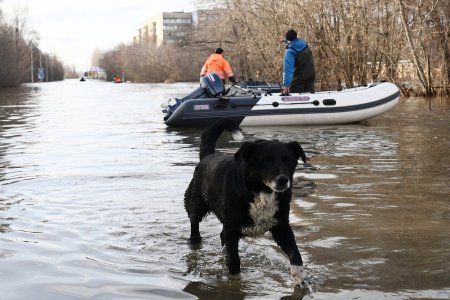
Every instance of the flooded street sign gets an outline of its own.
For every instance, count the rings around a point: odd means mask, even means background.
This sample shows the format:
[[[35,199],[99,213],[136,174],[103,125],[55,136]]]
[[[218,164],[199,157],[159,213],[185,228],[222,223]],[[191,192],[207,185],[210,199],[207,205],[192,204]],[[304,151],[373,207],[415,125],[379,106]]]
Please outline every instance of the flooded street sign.
[[[43,81],[45,77],[45,69],[42,67],[41,66],[38,70],[38,79],[41,81]]]

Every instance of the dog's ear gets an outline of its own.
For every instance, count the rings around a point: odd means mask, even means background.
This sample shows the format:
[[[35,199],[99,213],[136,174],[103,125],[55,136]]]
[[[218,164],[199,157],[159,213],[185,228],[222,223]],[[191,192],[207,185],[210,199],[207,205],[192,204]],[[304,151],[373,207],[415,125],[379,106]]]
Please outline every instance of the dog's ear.
[[[234,159],[239,163],[241,163],[243,161],[248,161],[254,150],[256,146],[256,143],[254,142],[244,142],[236,153],[235,152]]]
[[[299,143],[295,141],[293,141],[288,143],[287,144],[287,145],[295,155],[297,157],[297,161],[300,157],[305,164],[306,162],[306,157],[305,153],[303,149]]]

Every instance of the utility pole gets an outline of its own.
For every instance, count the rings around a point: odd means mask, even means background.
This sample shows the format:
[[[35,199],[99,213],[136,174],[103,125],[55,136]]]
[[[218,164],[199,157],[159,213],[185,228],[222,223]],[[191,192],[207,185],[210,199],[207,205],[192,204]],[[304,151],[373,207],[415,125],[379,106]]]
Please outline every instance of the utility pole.
[[[39,52],[39,64],[40,62],[39,68],[39,74],[41,74],[40,72],[42,72],[42,57],[41,57],[42,55],[41,54],[43,53]],[[37,76],[39,77],[40,82],[42,82],[43,78],[39,76],[41,76],[42,75]]]
[[[30,44],[31,62],[31,83],[34,83],[34,73],[33,58],[33,44],[31,40]]]
[[[19,57],[18,41],[19,35],[19,22],[18,17],[16,17],[16,21],[15,36],[16,60],[16,67],[17,85],[20,85],[20,76]]]
[[[48,79],[48,57],[46,54],[45,59],[46,71],[44,72],[46,72],[45,76],[46,78],[46,82],[50,81]]]

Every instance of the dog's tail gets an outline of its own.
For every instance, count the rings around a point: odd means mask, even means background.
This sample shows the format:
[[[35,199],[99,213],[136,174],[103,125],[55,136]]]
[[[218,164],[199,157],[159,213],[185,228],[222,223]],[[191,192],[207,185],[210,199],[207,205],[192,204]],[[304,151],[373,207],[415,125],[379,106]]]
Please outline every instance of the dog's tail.
[[[216,142],[223,131],[226,130],[231,132],[235,140],[241,141],[243,140],[243,136],[239,127],[232,119],[224,118],[225,119],[220,119],[212,124],[212,125],[205,130],[201,137],[200,154],[200,161],[204,157],[215,153]]]

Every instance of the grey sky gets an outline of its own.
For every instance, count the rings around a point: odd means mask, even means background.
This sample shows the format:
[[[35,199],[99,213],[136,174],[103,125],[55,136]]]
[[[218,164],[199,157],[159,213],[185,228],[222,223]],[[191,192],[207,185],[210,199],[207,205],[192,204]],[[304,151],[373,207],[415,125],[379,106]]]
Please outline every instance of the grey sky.
[[[162,0],[158,1],[152,0],[2,0],[0,6],[6,17],[11,18],[15,11],[24,11],[27,18],[27,29],[37,31],[40,37],[40,47],[43,51],[56,54],[65,64],[74,65],[81,70],[87,69],[90,65],[90,60],[94,49],[109,49],[122,42],[127,43],[131,42],[140,24],[157,13],[164,11],[191,11],[195,10],[194,0]]]

